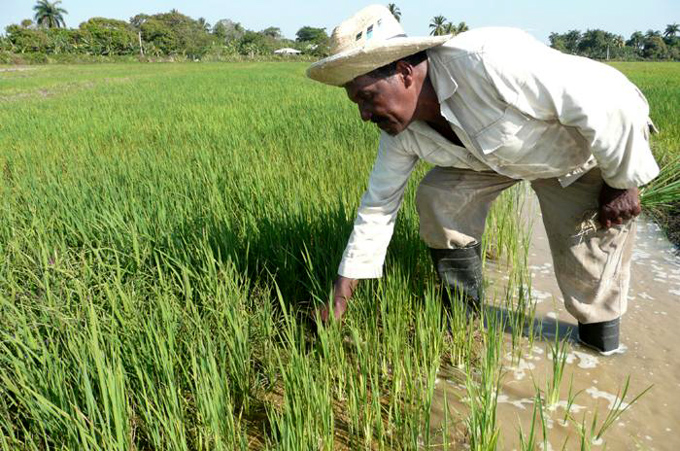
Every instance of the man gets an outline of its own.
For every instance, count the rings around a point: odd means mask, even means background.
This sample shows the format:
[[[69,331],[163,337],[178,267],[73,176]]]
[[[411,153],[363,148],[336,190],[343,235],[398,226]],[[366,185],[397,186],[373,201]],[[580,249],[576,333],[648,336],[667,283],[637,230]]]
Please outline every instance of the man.
[[[332,312],[337,319],[343,315],[359,279],[380,277],[386,251],[407,180],[419,158],[436,165],[419,184],[416,201],[421,224],[420,236],[431,249],[434,264],[443,283],[475,307],[482,302],[480,242],[490,204],[500,192],[521,180],[528,180],[538,196],[554,262],[556,276],[568,311],[578,320],[580,341],[601,352],[611,352],[619,348],[619,318],[625,313],[635,224],[633,218],[640,213],[637,187],[650,182],[659,172],[649,147],[649,108],[641,92],[618,71],[601,63],[552,50],[520,30],[505,28],[482,28],[451,37],[408,38],[387,9],[376,5],[365,8],[333,30],[331,56],[310,66],[308,76],[323,83],[344,87],[350,100],[357,104],[362,120],[373,122],[382,130],[377,158],[341,263],[332,303],[321,313],[324,320]]]

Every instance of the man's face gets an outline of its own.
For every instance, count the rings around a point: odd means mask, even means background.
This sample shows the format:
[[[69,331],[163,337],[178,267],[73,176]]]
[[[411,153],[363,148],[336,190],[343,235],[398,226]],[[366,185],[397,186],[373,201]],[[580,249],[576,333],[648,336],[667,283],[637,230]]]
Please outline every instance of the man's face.
[[[412,121],[416,104],[416,100],[411,92],[405,86],[399,74],[397,74],[384,78],[374,78],[368,74],[356,78],[344,86],[350,100],[358,105],[359,110],[362,120],[374,122],[380,129],[393,136],[404,130]]]

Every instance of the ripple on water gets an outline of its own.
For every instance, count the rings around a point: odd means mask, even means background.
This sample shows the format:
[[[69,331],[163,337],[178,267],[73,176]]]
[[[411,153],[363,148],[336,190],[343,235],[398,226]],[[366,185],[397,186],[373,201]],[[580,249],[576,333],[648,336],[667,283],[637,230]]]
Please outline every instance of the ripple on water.
[[[638,248],[633,251],[632,257],[632,261],[636,262],[640,260],[646,260],[651,258],[651,254],[641,250]]]
[[[545,300],[553,298],[553,294],[549,292],[533,289],[531,289],[531,295],[535,303],[540,303],[544,301]]]
[[[654,300],[654,297],[645,292],[640,292],[639,294],[638,292],[638,297],[639,297],[646,300]]]

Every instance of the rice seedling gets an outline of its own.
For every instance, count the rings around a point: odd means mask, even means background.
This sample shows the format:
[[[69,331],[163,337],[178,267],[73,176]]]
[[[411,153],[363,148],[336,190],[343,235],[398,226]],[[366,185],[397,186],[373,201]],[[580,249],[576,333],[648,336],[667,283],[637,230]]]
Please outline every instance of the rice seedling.
[[[630,375],[626,380],[623,387],[616,397],[615,401],[607,413],[607,415],[597,430],[594,437],[595,440],[600,440],[604,434],[618,418],[647,392],[653,387],[651,385],[641,392],[628,402],[624,401],[628,391],[630,382]]]
[[[564,416],[562,422],[564,424],[566,424],[569,418],[570,413],[574,404],[575,398],[582,392],[580,391],[573,393],[573,372],[570,379],[569,389],[567,396],[567,401],[566,403]]]
[[[585,450],[589,450],[594,445],[602,445],[604,434],[621,416],[626,411],[653,387],[649,386],[629,401],[624,401],[628,392],[630,381],[630,376],[628,376],[623,386],[617,394],[615,400],[611,404],[604,419],[600,425],[597,410],[593,412],[589,426],[587,426],[587,414],[584,415],[580,423],[576,421],[570,413],[568,408],[565,414],[575,424],[580,440],[580,449]]]
[[[536,420],[537,414],[542,407],[542,401],[540,396],[540,392],[538,390],[534,398],[531,419],[531,424],[528,436],[525,437],[524,432],[520,424],[518,434],[519,436],[519,445],[521,450],[534,450],[536,447]],[[541,420],[543,417],[541,414]]]
[[[549,359],[551,360],[552,374],[546,381],[545,395],[546,403],[546,408],[551,409],[555,407],[560,400],[560,390],[567,358],[568,348],[568,344],[567,339],[560,340],[559,335],[559,327],[556,327],[556,332],[554,341],[549,347]]]
[[[500,360],[502,353],[504,329],[504,319],[498,315],[490,315],[486,318],[487,332],[484,336],[484,350],[476,371],[467,372],[466,384],[468,397],[469,413],[467,423],[471,450],[491,450],[496,448],[499,437],[499,432],[496,420],[496,410],[501,381],[501,369]]]

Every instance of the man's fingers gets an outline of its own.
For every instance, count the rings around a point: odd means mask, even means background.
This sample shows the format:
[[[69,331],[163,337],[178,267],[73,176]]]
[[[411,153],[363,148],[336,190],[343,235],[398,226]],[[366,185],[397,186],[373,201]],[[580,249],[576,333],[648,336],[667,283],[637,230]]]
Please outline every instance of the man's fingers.
[[[615,225],[620,225],[640,214],[641,210],[638,191],[636,188],[624,190],[617,189],[609,187],[605,184],[600,195],[600,221],[603,227],[607,229]]]
[[[608,209],[601,209],[599,213],[598,219],[603,228],[607,229],[611,227],[610,215],[609,211],[606,210]]]
[[[621,218],[624,220],[629,220],[638,215],[633,211],[628,211],[623,213],[622,212]]]
[[[323,306],[317,310],[317,312],[322,323],[327,323],[329,319],[329,310],[328,306]]]

